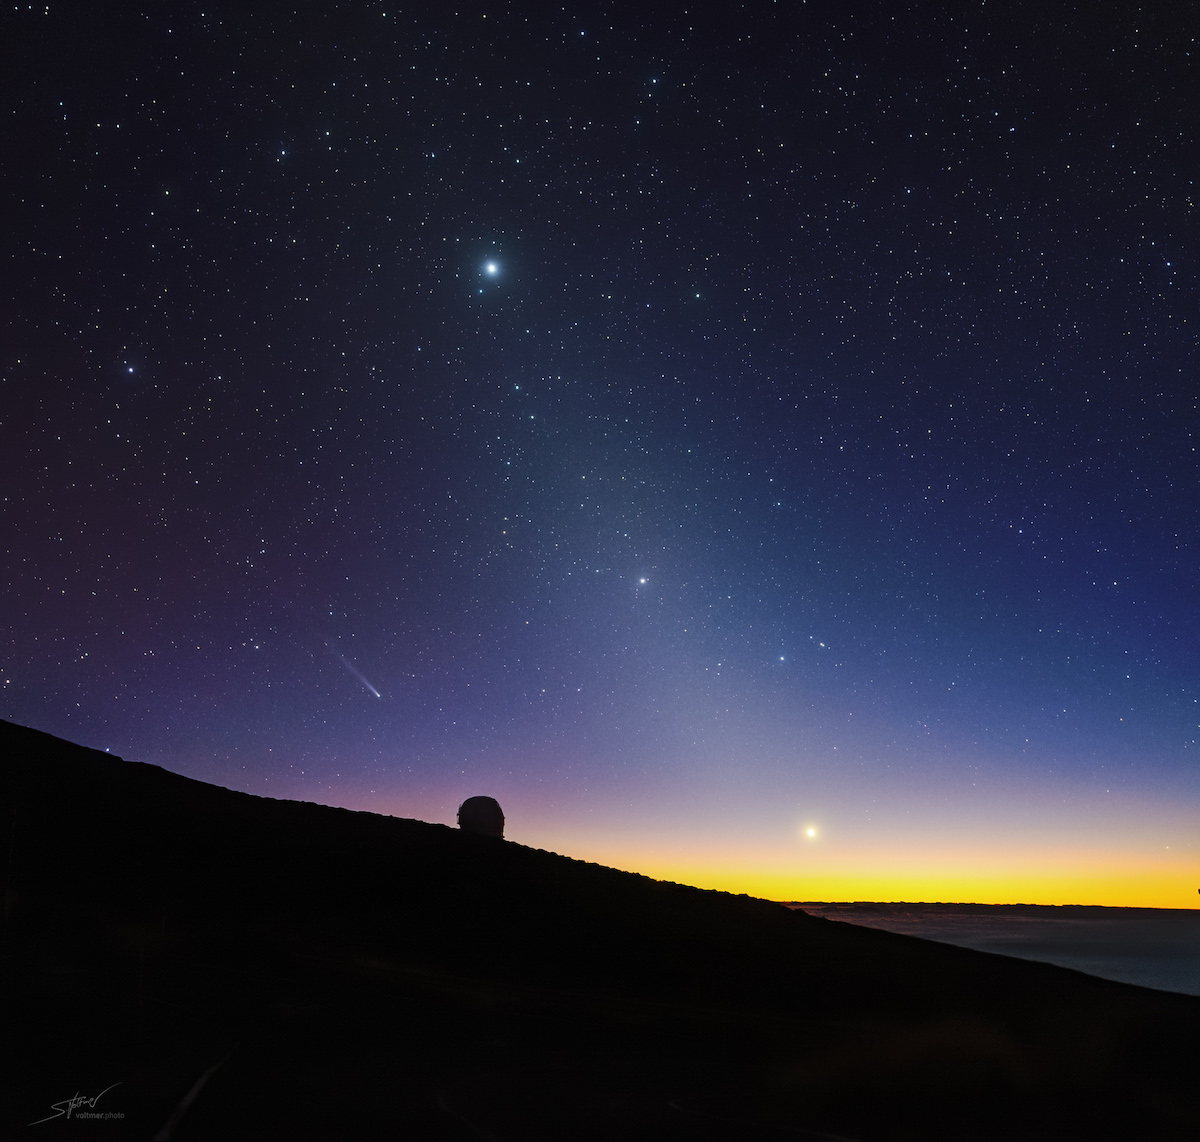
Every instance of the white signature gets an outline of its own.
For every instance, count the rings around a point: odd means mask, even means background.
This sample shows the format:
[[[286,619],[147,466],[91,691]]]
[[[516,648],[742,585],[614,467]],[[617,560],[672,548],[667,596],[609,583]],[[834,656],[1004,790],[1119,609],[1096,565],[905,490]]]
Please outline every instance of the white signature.
[[[106,1093],[121,1083],[114,1083],[90,1099],[78,1094],[70,1098],[50,1105],[56,1113],[43,1119],[27,1124],[31,1126],[55,1119],[64,1115],[69,1119],[72,1113],[83,1106],[93,1108],[98,1100]]]

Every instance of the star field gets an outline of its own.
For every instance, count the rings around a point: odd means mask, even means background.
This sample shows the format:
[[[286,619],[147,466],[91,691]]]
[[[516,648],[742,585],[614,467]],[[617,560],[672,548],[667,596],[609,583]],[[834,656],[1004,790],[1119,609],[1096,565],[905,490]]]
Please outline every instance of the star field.
[[[11,7],[3,17],[8,150],[0,191],[5,219],[0,716],[232,788],[450,822],[465,795],[497,796],[515,839],[661,875],[789,898],[1026,900],[1191,905],[1200,837],[1200,637],[1195,126],[1200,116],[1195,13],[1174,7],[756,4],[657,11],[641,6],[256,5]]]

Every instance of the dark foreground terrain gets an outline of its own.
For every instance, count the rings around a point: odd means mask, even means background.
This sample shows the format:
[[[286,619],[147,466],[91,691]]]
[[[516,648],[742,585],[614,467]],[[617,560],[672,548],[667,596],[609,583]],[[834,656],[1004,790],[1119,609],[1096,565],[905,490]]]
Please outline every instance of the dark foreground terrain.
[[[1195,1139],[1200,1133],[1200,1000],[1103,981],[1067,970],[825,920],[767,902],[674,885],[435,825],[237,794],[0,722],[0,837],[7,858],[0,1125],[12,1137],[36,1139],[530,1139],[923,1139]]]

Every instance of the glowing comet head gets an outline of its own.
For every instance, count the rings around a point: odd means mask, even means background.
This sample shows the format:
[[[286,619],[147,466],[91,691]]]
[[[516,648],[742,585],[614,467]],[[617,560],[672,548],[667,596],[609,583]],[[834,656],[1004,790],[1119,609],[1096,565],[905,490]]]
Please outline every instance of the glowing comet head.
[[[493,261],[489,261],[483,266],[486,275],[493,277],[499,274],[499,264]]]

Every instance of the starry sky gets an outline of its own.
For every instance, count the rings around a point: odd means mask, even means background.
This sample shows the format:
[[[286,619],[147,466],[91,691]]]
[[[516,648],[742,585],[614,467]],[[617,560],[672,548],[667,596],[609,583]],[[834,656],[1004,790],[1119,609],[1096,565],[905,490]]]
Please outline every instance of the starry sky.
[[[568,4],[205,3],[11,5],[0,18],[5,128],[0,336],[0,717],[230,788],[449,823],[466,795],[497,796],[512,840],[672,879],[782,899],[960,900],[1196,906],[1200,869],[1200,533],[1196,139],[1200,16],[1186,5],[937,3]]]

